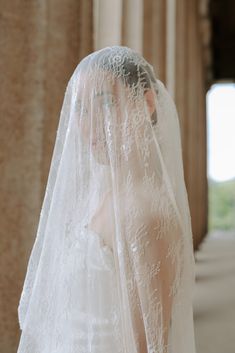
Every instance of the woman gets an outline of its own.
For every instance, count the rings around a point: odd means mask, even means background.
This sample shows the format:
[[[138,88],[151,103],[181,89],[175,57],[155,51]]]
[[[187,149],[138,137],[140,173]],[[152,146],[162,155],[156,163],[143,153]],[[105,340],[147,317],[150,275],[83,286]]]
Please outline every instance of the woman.
[[[101,352],[140,353],[195,353],[192,305],[193,288],[195,276],[191,226],[187,195],[184,182],[179,123],[174,103],[161,81],[156,78],[152,67],[140,54],[125,46],[115,46],[102,49],[85,57],[76,68],[67,86],[61,113],[47,186],[34,245],[30,257],[23,289],[18,309],[20,327],[22,331],[17,353],[97,353]]]

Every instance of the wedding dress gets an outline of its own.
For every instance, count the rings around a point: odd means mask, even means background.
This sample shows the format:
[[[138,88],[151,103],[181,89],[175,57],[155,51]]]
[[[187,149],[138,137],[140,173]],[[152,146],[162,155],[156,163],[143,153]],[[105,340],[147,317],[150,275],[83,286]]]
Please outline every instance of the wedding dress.
[[[100,236],[95,232],[85,226],[84,231],[80,233],[78,241],[75,246],[77,249],[78,259],[80,263],[78,267],[79,271],[77,274],[77,284],[73,283],[73,303],[71,306],[71,310],[68,314],[67,328],[71,334],[68,337],[68,342],[64,342],[64,346],[60,346],[57,352],[65,352],[68,346],[73,347],[74,352],[86,353],[87,351],[99,353],[108,352],[123,352],[121,345],[120,309],[118,305],[116,275],[112,251],[108,246],[104,245]],[[84,292],[79,291],[80,286],[85,287],[88,272],[92,278],[89,295],[93,296],[93,305],[90,312],[86,307],[86,296]],[[100,307],[104,307],[106,311],[100,311]],[[77,307],[76,311],[72,308]]]
[[[195,353],[194,329],[192,304],[195,275],[191,222],[186,188],[184,180],[179,121],[174,102],[163,83],[157,79],[152,66],[137,52],[125,46],[111,46],[89,54],[79,63],[67,85],[59,122],[49,174],[35,241],[30,256],[18,310],[21,335],[17,353]]]

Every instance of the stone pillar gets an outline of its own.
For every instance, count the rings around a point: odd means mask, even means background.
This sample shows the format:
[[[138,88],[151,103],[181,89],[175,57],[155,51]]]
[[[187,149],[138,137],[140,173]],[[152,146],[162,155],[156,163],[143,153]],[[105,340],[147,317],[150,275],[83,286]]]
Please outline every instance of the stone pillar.
[[[117,45],[121,45],[122,39],[122,0],[93,0],[94,4],[94,14],[93,18],[94,24],[94,50],[98,50],[104,47],[108,46]]]
[[[166,86],[173,99],[175,100],[175,93],[176,89],[175,78],[175,61],[176,63],[175,57],[176,35],[176,0],[167,0],[166,26],[167,30],[166,31]]]
[[[26,272],[26,268],[36,233],[42,201],[46,184],[52,151],[54,144],[60,111],[67,82],[81,57],[93,50],[92,45],[91,0],[69,0],[65,2],[60,0],[44,0],[40,1],[4,2],[1,7],[1,21],[0,28],[2,49],[0,58],[1,84],[1,128],[0,133],[2,145],[1,154],[1,214],[0,241],[1,255],[0,259],[1,279],[0,303],[1,307],[0,338],[0,351],[6,353],[16,352],[20,333],[17,314],[17,309]]]
[[[123,0],[122,19],[122,44],[132,48],[140,53],[144,52],[143,51],[143,24],[144,20],[143,11],[143,0]]]
[[[197,0],[177,0],[176,13],[176,76],[175,81],[177,85],[175,92],[175,99],[180,119],[181,125],[183,152],[184,166],[186,186],[188,191],[189,202],[190,206],[195,247],[197,247],[201,240],[205,235],[207,231],[207,175],[206,160],[207,156],[206,141],[206,118],[205,93],[206,95],[204,65],[202,51],[202,42],[199,24],[199,12]]]
[[[166,63],[167,59],[166,52],[166,21],[167,17],[166,8],[166,0],[145,0],[144,3],[144,13],[143,36],[143,54],[146,59],[152,64],[155,70],[157,77],[164,83],[166,83]]]
[[[46,7],[45,2],[38,3],[26,2],[23,7],[19,4],[13,6],[5,1],[5,6],[1,6],[1,26],[0,31],[2,35],[1,43],[4,39],[4,48],[1,52],[0,60],[1,82],[1,128],[0,132],[2,145],[1,154],[1,222],[0,232],[1,250],[1,286],[0,299],[1,307],[0,336],[0,351],[8,353],[15,352],[19,336],[19,328],[17,314],[17,308],[23,280],[26,270],[26,264],[36,231],[37,218],[39,214],[41,200],[42,180],[42,151],[44,111],[43,107],[44,97],[44,83],[46,79],[44,73],[44,68],[46,61],[45,45],[46,41],[46,25],[41,19],[46,17]]]

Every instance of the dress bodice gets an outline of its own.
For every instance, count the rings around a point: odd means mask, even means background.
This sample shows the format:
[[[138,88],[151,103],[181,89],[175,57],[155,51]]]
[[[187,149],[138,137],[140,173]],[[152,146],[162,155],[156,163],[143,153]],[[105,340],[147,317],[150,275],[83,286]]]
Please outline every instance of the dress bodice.
[[[93,260],[96,261],[100,261],[107,265],[109,269],[114,271],[115,270],[114,263],[114,258],[112,249],[108,245],[104,244],[102,236],[97,233],[93,230],[89,228],[87,224],[84,227],[84,233],[87,238],[88,246],[91,251],[95,249],[95,253],[93,255]]]
[[[91,352],[98,353],[114,352],[119,353],[123,352],[121,346],[120,314],[117,285],[117,275],[115,270],[113,253],[110,247],[103,244],[102,238],[94,231],[83,226],[82,232],[78,234],[76,245],[77,250],[79,270],[77,274],[77,280],[72,291],[73,295],[71,308],[73,308],[69,314],[70,318],[67,323],[68,328],[71,333],[70,346],[73,341],[74,350],[83,353]],[[88,287],[88,291],[81,290]]]

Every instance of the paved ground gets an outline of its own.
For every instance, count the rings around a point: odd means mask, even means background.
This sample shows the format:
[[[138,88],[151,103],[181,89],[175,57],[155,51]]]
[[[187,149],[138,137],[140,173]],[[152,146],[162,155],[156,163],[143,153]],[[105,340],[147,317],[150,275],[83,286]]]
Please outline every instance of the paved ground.
[[[195,336],[197,353],[235,353],[235,232],[221,232],[217,231],[207,235],[199,250],[195,253],[196,265],[196,278],[194,302],[194,314]]]

